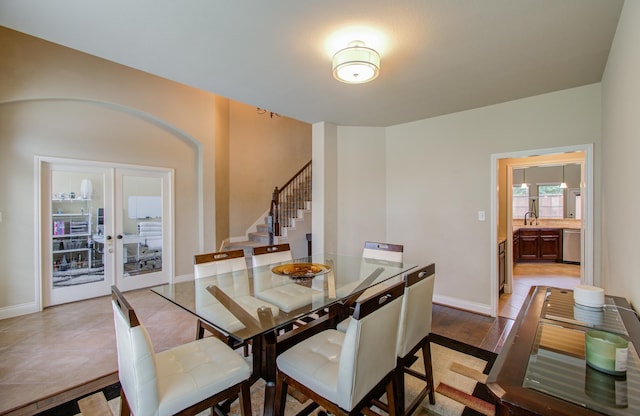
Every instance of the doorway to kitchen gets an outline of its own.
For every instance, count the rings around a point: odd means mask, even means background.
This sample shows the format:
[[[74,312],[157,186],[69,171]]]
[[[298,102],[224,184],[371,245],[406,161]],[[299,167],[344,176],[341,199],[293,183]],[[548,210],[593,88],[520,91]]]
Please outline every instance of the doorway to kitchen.
[[[492,180],[496,190],[492,202],[492,237],[496,243],[492,249],[493,258],[498,259],[495,269],[495,290],[492,294],[495,315],[515,318],[531,285],[547,285],[559,287],[572,287],[578,284],[593,284],[593,166],[592,145],[579,145],[559,148],[532,150],[492,156],[495,170]],[[578,232],[579,237],[573,261],[564,261],[563,252],[564,230],[570,228]],[[564,189],[565,180],[569,177],[567,166],[572,170],[572,178]],[[567,202],[571,197],[575,198],[571,203]],[[580,218],[576,220],[576,212]]]
[[[171,202],[172,170],[168,169],[120,165],[53,158],[37,158],[39,173],[39,252],[36,258],[42,259],[39,267],[43,307],[110,294],[110,285],[116,285],[122,290],[130,290],[169,282],[172,269],[172,206]]]

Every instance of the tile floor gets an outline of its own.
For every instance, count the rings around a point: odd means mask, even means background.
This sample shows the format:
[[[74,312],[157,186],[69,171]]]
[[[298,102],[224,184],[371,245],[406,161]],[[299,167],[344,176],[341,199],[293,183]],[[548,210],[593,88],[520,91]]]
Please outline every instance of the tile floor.
[[[49,405],[49,401],[43,399],[75,386],[88,385],[89,393],[117,381],[117,359],[110,296],[98,298],[48,308],[41,312],[19,317],[0,320],[0,351],[2,358],[0,365],[0,415],[19,407],[21,411],[9,414],[33,414]],[[196,319],[189,313],[146,290],[127,292],[126,296],[149,331],[155,350],[160,351],[193,340],[196,332]],[[36,399],[40,402],[25,406]]]
[[[513,286],[511,294],[501,294],[499,301],[499,316],[514,319],[516,318],[523,303],[527,296],[531,286],[539,285],[544,286],[549,286],[570,289],[580,284],[580,265],[557,263],[520,263],[515,265],[513,272]]]

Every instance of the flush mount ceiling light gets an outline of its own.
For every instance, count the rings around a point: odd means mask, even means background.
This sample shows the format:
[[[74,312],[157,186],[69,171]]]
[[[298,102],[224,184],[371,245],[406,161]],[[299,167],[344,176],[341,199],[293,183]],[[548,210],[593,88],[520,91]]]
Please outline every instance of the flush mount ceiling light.
[[[374,50],[365,46],[364,42],[360,41],[353,41],[345,48],[335,53],[333,57],[333,75],[338,81],[355,84],[368,82],[376,78],[379,74],[380,62],[380,55]]]

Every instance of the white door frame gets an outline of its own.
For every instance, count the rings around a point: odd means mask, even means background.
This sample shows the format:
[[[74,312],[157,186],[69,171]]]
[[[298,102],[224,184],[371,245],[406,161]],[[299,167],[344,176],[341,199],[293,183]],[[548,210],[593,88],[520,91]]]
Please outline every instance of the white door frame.
[[[154,170],[167,172],[169,180],[168,189],[164,190],[168,193],[168,211],[166,226],[167,234],[164,238],[163,244],[165,251],[162,256],[167,258],[163,266],[167,269],[169,282],[173,282],[175,276],[174,223],[173,215],[174,211],[174,170],[170,168],[163,168],[75,159],[35,155],[34,160],[34,205],[34,250],[35,254],[34,269],[34,286],[35,290],[34,297],[37,303],[37,310],[42,310],[44,303],[44,288],[43,261],[49,256],[44,256],[43,238],[47,238],[47,234],[43,232],[45,224],[44,216],[48,211],[43,204],[48,203],[51,197],[49,193],[50,183],[43,181],[44,164],[55,164],[110,169]],[[105,280],[111,285],[115,284],[115,271],[109,275],[105,274]],[[49,227],[49,217],[45,223]],[[113,170],[111,174],[113,181]],[[112,205],[116,202],[112,201]]]
[[[497,316],[499,303],[498,286],[497,248],[498,232],[498,172],[500,159],[521,158],[583,151],[585,155],[585,162],[582,168],[581,182],[583,210],[582,215],[581,267],[582,274],[581,284],[594,285],[594,239],[593,235],[594,225],[594,199],[593,190],[594,186],[593,143],[555,148],[536,149],[514,152],[495,154],[491,154],[491,186],[490,190],[491,212],[490,251],[491,259],[490,264],[491,316]],[[507,284],[511,287],[512,256],[507,256]],[[512,225],[507,223],[507,239],[512,238]]]

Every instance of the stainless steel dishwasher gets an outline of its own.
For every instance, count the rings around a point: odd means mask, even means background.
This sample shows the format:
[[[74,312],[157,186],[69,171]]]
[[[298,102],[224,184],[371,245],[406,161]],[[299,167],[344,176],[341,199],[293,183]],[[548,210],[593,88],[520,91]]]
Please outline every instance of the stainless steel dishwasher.
[[[580,264],[581,258],[581,229],[563,229],[563,262],[568,263],[573,263]]]

